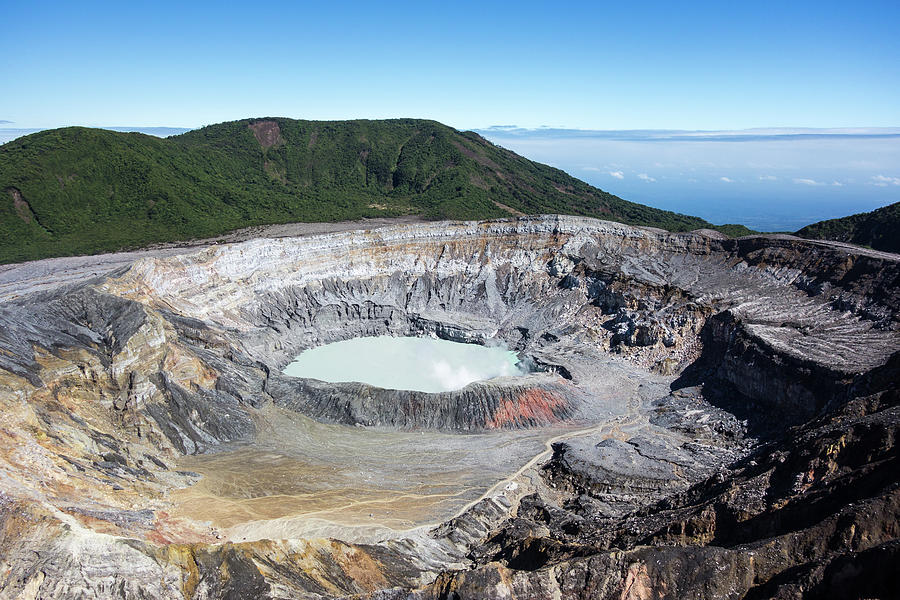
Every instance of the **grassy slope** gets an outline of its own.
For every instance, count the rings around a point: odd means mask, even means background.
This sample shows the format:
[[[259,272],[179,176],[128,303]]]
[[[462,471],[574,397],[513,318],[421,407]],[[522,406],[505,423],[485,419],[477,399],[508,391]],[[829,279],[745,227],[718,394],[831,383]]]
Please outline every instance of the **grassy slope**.
[[[316,122],[285,119],[260,119],[222,123],[165,139],[138,134],[75,127],[39,132],[0,146],[0,263],[56,256],[117,250],[161,242],[213,236],[248,225],[303,221],[325,221],[418,214],[431,218],[469,219],[508,216],[514,212],[579,214],[680,231],[712,226],[704,220],[628,202],[593,187],[554,168],[531,161],[499,147],[470,132],[462,133],[434,121],[410,120]],[[265,121],[259,134],[249,127]],[[749,232],[729,226],[728,234]]]
[[[900,253],[900,202],[870,212],[857,214],[842,218],[823,221],[807,226],[795,233],[799,236],[812,239],[822,239],[847,242],[889,252]]]

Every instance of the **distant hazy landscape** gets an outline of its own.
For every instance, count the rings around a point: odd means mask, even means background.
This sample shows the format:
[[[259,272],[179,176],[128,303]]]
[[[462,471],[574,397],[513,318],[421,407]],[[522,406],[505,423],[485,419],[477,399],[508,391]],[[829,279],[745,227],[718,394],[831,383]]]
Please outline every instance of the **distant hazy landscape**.
[[[819,129],[779,129],[731,131],[597,131],[554,129],[523,129],[499,126],[477,131],[495,143],[537,161],[554,166],[597,187],[631,201],[704,218],[715,223],[738,223],[759,231],[792,231],[814,222],[869,211],[900,200],[900,128]]]

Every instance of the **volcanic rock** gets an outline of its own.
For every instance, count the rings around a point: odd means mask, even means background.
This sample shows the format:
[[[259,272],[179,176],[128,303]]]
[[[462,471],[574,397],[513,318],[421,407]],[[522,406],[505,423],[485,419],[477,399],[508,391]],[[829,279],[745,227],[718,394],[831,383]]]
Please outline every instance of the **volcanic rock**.
[[[147,253],[130,262],[48,280],[45,274],[66,262],[27,264],[3,270],[4,281],[19,282],[0,302],[0,557],[0,594],[6,597],[185,598],[473,598],[822,597],[837,589],[862,598],[895,595],[898,528],[898,372],[900,368],[900,256],[784,236],[755,236],[734,240],[697,233],[676,234],[577,217],[543,216],[484,222],[444,222],[217,245],[175,254]],[[177,512],[175,491],[197,485],[199,474],[176,466],[186,455],[211,456],[264,443],[278,426],[272,415],[284,413],[366,431],[462,436],[476,454],[491,435],[545,434],[549,447],[440,524],[363,535],[329,525],[327,537],[241,538]],[[540,369],[529,376],[476,383],[456,392],[429,394],[286,377],[282,368],[304,349],[355,336],[428,335],[472,343],[504,343]],[[240,531],[275,531],[251,518]]]

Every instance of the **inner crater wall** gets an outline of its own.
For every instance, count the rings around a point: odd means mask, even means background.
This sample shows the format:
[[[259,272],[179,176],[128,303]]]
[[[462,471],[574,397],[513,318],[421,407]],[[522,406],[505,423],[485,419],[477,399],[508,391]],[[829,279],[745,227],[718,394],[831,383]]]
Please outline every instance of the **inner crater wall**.
[[[128,298],[159,311],[187,337],[207,329],[245,356],[244,360],[265,366],[270,378],[304,348],[365,335],[435,335],[447,339],[480,343],[496,339],[565,375],[580,372],[569,356],[585,345],[621,356],[639,367],[673,374],[692,366],[688,377],[721,381],[747,402],[793,419],[812,415],[866,373],[885,364],[898,348],[898,260],[892,255],[781,236],[761,236],[732,240],[696,233],[676,234],[575,217],[550,216],[475,223],[438,223],[301,238],[251,241],[163,259],[144,259],[100,288],[108,294]],[[740,380],[743,371],[754,381]],[[702,352],[705,343],[716,351]],[[290,388],[282,383],[269,390]]]
[[[0,311],[0,368],[39,392],[64,389],[79,397],[99,396],[100,404],[159,448],[168,446],[180,453],[204,452],[220,443],[254,439],[256,427],[252,411],[270,400],[326,421],[407,428],[432,427],[469,431],[495,427],[523,427],[579,418],[589,407],[581,401],[583,382],[596,376],[599,356],[615,356],[638,371],[677,376],[675,386],[706,382],[721,387],[732,408],[743,406],[750,419],[762,413],[783,426],[809,417],[880,380],[871,376],[898,352],[898,258],[893,255],[787,237],[765,236],[728,240],[699,233],[676,234],[581,218],[550,216],[485,222],[430,223],[298,238],[252,240],[164,258],[143,258],[113,277],[5,303]],[[356,391],[285,379],[279,371],[303,349],[360,335],[435,335],[446,339],[479,343],[502,342],[552,373],[529,383],[478,385],[436,400],[369,390],[353,399]],[[17,380],[10,384],[18,394],[28,394]],[[510,407],[525,400],[530,404],[517,412]]]

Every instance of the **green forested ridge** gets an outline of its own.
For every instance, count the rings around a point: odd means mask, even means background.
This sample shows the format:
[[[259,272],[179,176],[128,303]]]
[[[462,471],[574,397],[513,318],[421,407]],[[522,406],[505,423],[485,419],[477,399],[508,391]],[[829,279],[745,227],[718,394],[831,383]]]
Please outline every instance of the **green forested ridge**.
[[[870,212],[857,214],[846,217],[818,222],[807,226],[799,230],[796,235],[811,239],[820,239],[847,242],[889,252],[900,253],[900,201]]]
[[[214,236],[249,225],[305,221],[310,222],[420,214],[427,218],[478,219],[521,213],[558,213],[583,215],[680,231],[713,226],[703,220],[626,201],[591,186],[555,168],[536,163],[494,145],[472,132],[460,132],[433,121],[405,119],[322,122],[267,118],[217,124],[166,139],[140,134],[76,127],[44,131],[20,138],[0,147],[0,263],[138,247],[152,243]],[[750,232],[738,225],[721,228],[731,235]]]

